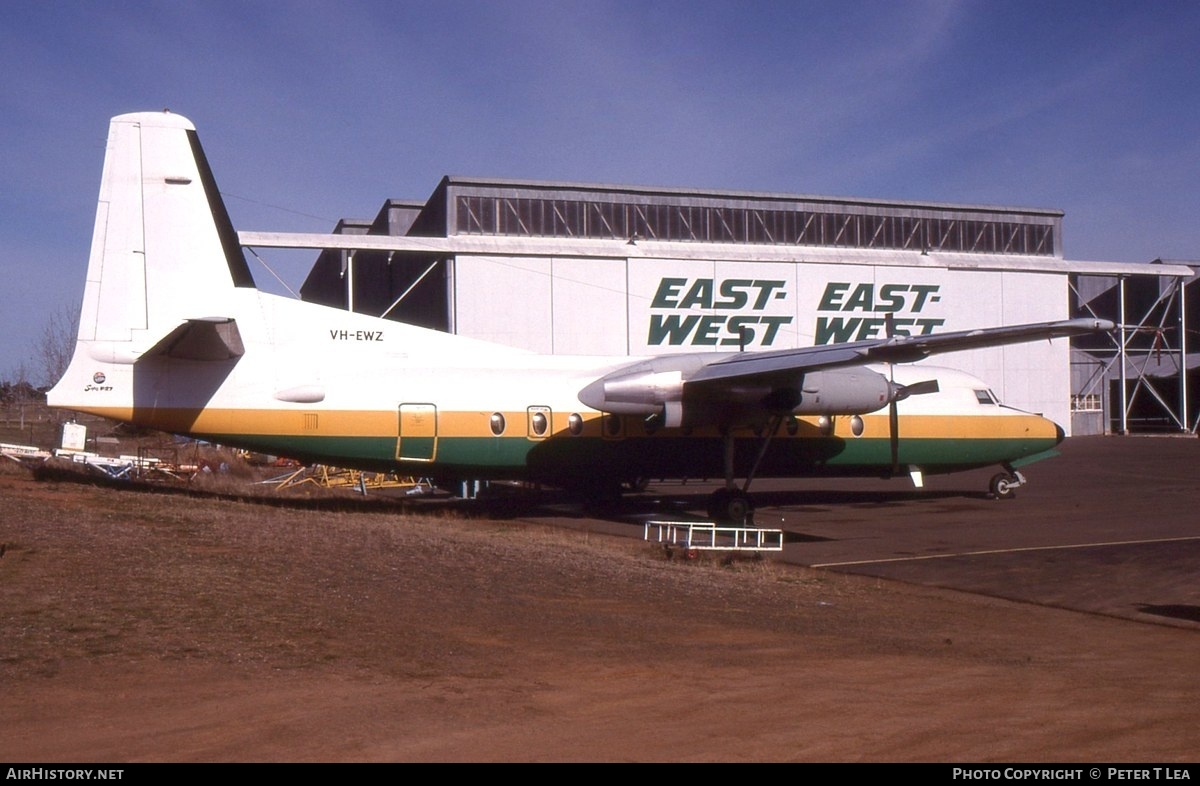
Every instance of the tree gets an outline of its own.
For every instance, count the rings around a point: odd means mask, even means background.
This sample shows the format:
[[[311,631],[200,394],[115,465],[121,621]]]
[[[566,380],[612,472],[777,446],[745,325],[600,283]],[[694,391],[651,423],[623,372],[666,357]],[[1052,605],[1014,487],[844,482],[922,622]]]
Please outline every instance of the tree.
[[[37,346],[37,356],[41,369],[44,383],[47,387],[52,386],[63,376],[73,355],[79,327],[79,306],[68,305],[50,313]]]
[[[26,364],[22,363],[15,369],[9,372],[8,377],[0,383],[0,404],[9,405],[20,404],[40,398],[37,388],[29,382],[29,374]]]
[[[5,382],[0,385],[0,399],[3,399],[4,403],[21,403],[35,401],[41,398],[41,395],[36,388],[27,382],[21,381],[13,383]]]

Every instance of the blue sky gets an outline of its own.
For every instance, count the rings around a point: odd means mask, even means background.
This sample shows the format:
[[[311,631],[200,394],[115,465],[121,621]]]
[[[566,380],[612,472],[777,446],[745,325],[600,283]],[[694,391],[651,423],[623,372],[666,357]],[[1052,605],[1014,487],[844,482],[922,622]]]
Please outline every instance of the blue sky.
[[[445,174],[1042,207],[1064,210],[1064,246],[1069,260],[1200,259],[1200,2],[897,1],[893,2],[638,2],[509,0],[505,2],[217,2],[0,0],[5,22],[0,28],[0,266],[5,282],[0,299],[0,379],[24,364],[36,370],[33,347],[50,313],[75,308],[81,296],[109,116],[167,107],[195,122],[236,226],[244,230],[329,231],[339,217],[372,217],[387,197],[424,199]],[[303,279],[312,256],[265,256],[294,287]]]

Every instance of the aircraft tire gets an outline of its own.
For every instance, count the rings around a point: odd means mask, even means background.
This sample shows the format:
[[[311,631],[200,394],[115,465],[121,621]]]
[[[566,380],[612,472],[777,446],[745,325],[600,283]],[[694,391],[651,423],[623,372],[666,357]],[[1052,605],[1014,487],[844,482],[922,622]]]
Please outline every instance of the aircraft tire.
[[[640,493],[645,491],[648,487],[650,482],[650,478],[645,476],[638,476],[625,482],[626,487],[631,491],[635,493]]]
[[[737,526],[744,526],[753,515],[753,504],[748,494],[738,490],[720,489],[711,495],[707,510],[709,517],[719,522],[731,523]]]
[[[1013,475],[1003,474],[994,475],[990,482],[989,488],[992,495],[999,500],[1013,499],[1015,496],[1015,491],[1018,485],[1017,479]]]

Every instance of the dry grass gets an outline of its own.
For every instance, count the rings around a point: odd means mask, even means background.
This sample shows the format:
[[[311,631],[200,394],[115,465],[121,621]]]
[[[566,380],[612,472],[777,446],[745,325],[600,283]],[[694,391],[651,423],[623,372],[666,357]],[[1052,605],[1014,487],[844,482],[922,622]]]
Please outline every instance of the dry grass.
[[[0,718],[0,756],[16,760],[423,760],[578,759],[1188,760],[1194,756],[1200,704],[1191,683],[1193,633],[792,568],[771,562],[666,559],[663,550],[634,540],[549,528],[512,514],[502,520],[467,518],[451,507],[434,518],[397,506],[240,501],[192,493],[142,493],[74,482],[37,482],[8,468],[0,473],[0,680],[7,692]]]
[[[5,630],[0,661],[11,674],[54,674],[60,663],[71,660],[192,659],[230,663],[260,662],[277,669],[301,669],[333,663],[384,673],[419,673],[439,654],[463,647],[453,632],[414,642],[406,634],[431,618],[455,619],[457,626],[505,624],[489,610],[499,601],[521,605],[543,595],[589,606],[607,593],[599,587],[619,573],[625,590],[653,603],[664,598],[663,573],[672,574],[670,594],[696,593],[697,602],[735,604],[748,578],[770,584],[780,569],[768,563],[725,563],[711,558],[665,561],[662,550],[636,542],[589,536],[511,520],[483,527],[445,512],[437,518],[399,514],[394,510],[344,512],[161,493],[136,494],[72,483],[38,483],[33,494],[6,495]],[[563,622],[543,619],[545,636]],[[738,575],[737,582],[713,581],[720,574]],[[523,636],[532,635],[539,626],[523,622]],[[577,620],[566,627],[575,631],[587,627]],[[528,569],[531,552],[538,571]]]

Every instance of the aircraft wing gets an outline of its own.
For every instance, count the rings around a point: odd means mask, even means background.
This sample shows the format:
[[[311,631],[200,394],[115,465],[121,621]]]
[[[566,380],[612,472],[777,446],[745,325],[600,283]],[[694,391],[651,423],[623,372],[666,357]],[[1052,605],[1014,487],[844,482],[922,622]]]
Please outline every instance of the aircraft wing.
[[[738,353],[710,362],[686,380],[693,383],[726,379],[749,378],[762,379],[781,372],[792,378],[795,374],[820,369],[877,362],[900,363],[915,362],[935,354],[1078,335],[1111,330],[1116,326],[1110,321],[1086,318],[915,336],[900,336],[839,344],[763,352]]]
[[[862,366],[871,363],[911,363],[935,354],[1113,330],[1115,324],[1104,319],[1077,319],[915,336],[898,336],[840,344],[771,351],[696,355],[665,355],[631,363],[592,382],[579,392],[580,401],[594,409],[621,414],[661,415],[669,426],[696,425],[707,422],[731,422],[766,412],[804,412],[846,414],[871,412],[918,390],[906,390]]]

